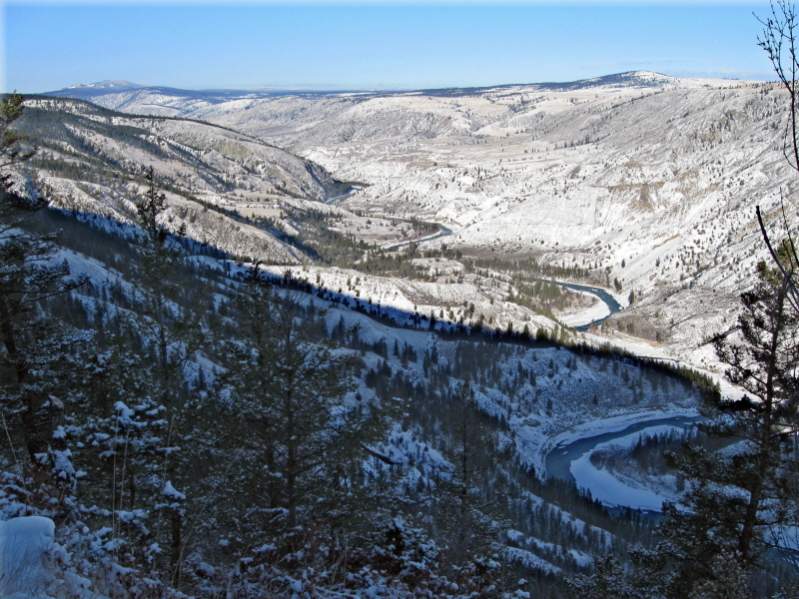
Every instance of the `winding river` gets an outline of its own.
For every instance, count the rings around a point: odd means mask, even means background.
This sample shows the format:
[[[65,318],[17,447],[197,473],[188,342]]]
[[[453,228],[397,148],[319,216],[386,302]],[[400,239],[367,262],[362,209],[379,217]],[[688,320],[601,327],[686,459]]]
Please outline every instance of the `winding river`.
[[[622,309],[621,305],[607,290],[600,287],[543,278],[539,280],[550,282],[564,288],[593,295],[606,304],[609,310],[607,315],[584,324],[572,327],[578,331],[586,331],[591,327],[602,323],[608,318]],[[438,228],[435,232],[408,240],[393,242],[383,246],[383,250],[392,251],[409,245],[433,241],[445,237],[453,235],[453,230],[443,224],[430,222]],[[344,200],[363,188],[363,184],[346,184],[345,190],[341,193],[329,196],[324,201],[328,204],[335,204]],[[394,217],[383,217],[402,222],[408,222],[407,219],[401,219]]]
[[[420,237],[408,240],[392,243],[383,247],[382,249],[390,251],[412,244],[426,242],[448,236],[453,234],[452,230],[445,226],[437,223],[435,223],[438,228],[436,232]]]
[[[603,317],[582,325],[576,326],[573,328],[578,331],[586,331],[591,327],[600,324],[614,314],[622,310],[622,306],[619,303],[608,291],[603,288],[580,284],[550,280],[553,283],[565,288],[593,295],[608,306],[609,314]]]
[[[585,331],[592,327],[600,324],[623,308],[618,302],[605,288],[551,279],[540,279],[557,285],[564,288],[593,295],[608,307],[609,313],[602,317],[580,325],[572,327],[577,331]],[[438,227],[437,231],[429,234],[408,240],[393,242],[383,246],[383,250],[392,251],[409,245],[433,241],[453,234],[452,229],[439,223],[429,223]],[[329,204],[334,204],[345,199],[361,189],[360,185],[350,185],[346,192],[328,197],[325,202]],[[408,222],[404,219],[392,218],[394,220]]]
[[[600,444],[657,426],[673,426],[679,428],[685,428],[699,421],[699,417],[683,416],[674,416],[670,417],[659,417],[637,422],[617,431],[597,434],[580,438],[570,443],[558,445],[550,451],[546,458],[546,470],[547,476],[574,482],[574,478],[571,471],[571,464],[580,457],[590,452]]]

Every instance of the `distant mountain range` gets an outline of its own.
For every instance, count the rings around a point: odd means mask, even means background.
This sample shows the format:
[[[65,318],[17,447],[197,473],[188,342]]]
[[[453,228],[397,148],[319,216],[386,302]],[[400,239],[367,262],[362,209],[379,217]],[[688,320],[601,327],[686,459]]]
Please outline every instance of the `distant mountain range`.
[[[90,83],[81,83],[70,86],[65,89],[79,89],[83,90],[94,89],[101,89],[105,90],[114,89],[133,89],[142,87],[146,87],[129,81],[119,80],[105,80],[100,82]]]
[[[461,95],[480,94],[490,90],[517,87],[535,87],[545,90],[569,90],[608,86],[658,87],[674,83],[677,78],[651,71],[629,71],[568,82],[517,83],[488,86],[475,86],[390,90],[372,90],[354,89],[350,90],[300,89],[204,89],[196,90],[157,85],[143,85],[123,80],[108,80],[92,83],[79,83],[62,89],[46,92],[45,95],[88,99],[115,91],[147,90],[151,92],[159,91],[171,95],[207,99],[240,97],[253,98],[286,95],[329,95],[358,93],[372,95],[388,95],[398,93],[421,93],[427,95]]]

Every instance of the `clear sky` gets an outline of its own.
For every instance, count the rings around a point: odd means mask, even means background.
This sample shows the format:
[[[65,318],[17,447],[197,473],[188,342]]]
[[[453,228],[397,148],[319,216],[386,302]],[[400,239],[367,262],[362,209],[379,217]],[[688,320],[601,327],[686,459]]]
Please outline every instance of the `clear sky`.
[[[653,70],[674,75],[770,78],[770,68],[754,40],[760,28],[752,13],[765,14],[767,4],[567,4],[353,4],[348,5],[247,3],[235,5],[211,4],[52,4],[4,3],[4,89],[28,92],[49,91],[77,83],[112,79],[188,88],[310,87],[315,88],[407,88],[571,80],[634,69]]]

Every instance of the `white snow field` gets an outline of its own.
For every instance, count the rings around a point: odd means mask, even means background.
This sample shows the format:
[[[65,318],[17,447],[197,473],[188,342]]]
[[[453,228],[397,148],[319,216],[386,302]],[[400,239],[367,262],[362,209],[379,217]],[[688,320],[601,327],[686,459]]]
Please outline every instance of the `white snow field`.
[[[48,565],[49,554],[54,544],[55,526],[51,519],[37,516],[11,518],[0,522],[0,599],[46,599],[47,588],[53,579]]]

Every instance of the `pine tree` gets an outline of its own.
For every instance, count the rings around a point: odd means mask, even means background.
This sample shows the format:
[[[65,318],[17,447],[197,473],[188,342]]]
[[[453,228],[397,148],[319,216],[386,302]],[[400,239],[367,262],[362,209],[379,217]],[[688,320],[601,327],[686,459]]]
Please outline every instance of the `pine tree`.
[[[143,271],[145,282],[152,291],[150,301],[149,312],[154,324],[154,334],[157,339],[158,359],[161,369],[161,377],[166,378],[169,372],[169,350],[166,305],[165,288],[173,256],[169,252],[167,246],[167,230],[158,219],[166,209],[166,195],[158,189],[154,170],[151,166],[146,173],[147,192],[137,200],[136,206],[139,223],[145,234],[146,242],[144,246]]]
[[[22,144],[22,138],[13,128],[13,124],[22,116],[24,108],[24,99],[20,94],[12,93],[0,98],[0,169],[4,169],[14,164],[28,159],[33,153],[33,149],[25,149]],[[4,202],[6,199],[5,194],[10,184],[10,174],[1,174],[0,179],[0,188],[2,192]]]
[[[156,352],[156,362],[158,366],[154,373],[159,385],[158,403],[165,408],[164,417],[168,423],[166,444],[178,448],[181,440],[188,432],[190,416],[181,384],[183,380],[181,365],[185,360],[191,340],[190,330],[195,323],[192,315],[182,311],[176,314],[174,305],[169,300],[168,293],[174,285],[173,281],[178,261],[177,252],[168,246],[169,236],[162,217],[167,208],[166,195],[159,187],[154,170],[151,166],[145,173],[146,192],[135,202],[139,223],[145,234],[142,259],[142,274],[143,282],[149,292],[145,297],[145,313]],[[178,507],[175,501],[170,500],[165,503],[162,510],[169,516],[171,534],[169,559],[175,581],[180,579],[180,557],[183,552],[183,509]],[[169,483],[169,488],[164,487],[160,491],[173,499],[183,494],[172,486],[182,478],[188,477],[187,464],[176,451],[170,451],[164,458],[163,486]]]
[[[780,464],[784,456],[785,429],[796,424],[796,370],[799,361],[793,337],[799,318],[788,306],[786,281],[760,263],[759,271],[760,280],[755,289],[742,295],[744,312],[738,320],[743,343],[730,342],[720,339],[716,344],[719,355],[729,366],[726,373],[729,380],[747,392],[749,396],[731,406],[719,405],[721,409],[733,418],[732,430],[746,440],[748,447],[736,459],[732,483],[748,491],[749,498],[741,504],[734,503],[735,508],[743,512],[742,526],[738,537],[737,550],[739,557],[747,566],[755,563],[763,550],[763,528],[774,524],[772,516],[764,522],[760,513],[763,505],[773,499],[781,500],[783,482]]]
[[[361,471],[365,445],[380,428],[373,405],[366,404],[351,388],[356,365],[347,355],[336,355],[324,346],[310,340],[313,317],[297,303],[299,298],[286,298],[265,288],[255,268],[244,288],[236,311],[242,337],[226,340],[220,352],[228,370],[217,383],[221,411],[215,420],[223,431],[225,454],[238,465],[233,470],[221,463],[220,484],[235,490],[248,516],[245,522],[235,517],[228,523],[242,541],[235,550],[244,552],[250,543],[269,541],[293,568],[312,567],[316,560],[326,561],[349,544],[348,538],[365,523],[357,514],[369,503]],[[319,542],[330,534],[325,551],[320,553]],[[294,552],[305,546],[301,562]]]
[[[486,514],[487,502],[481,496],[476,474],[479,470],[480,456],[489,442],[489,432],[479,412],[472,387],[464,384],[451,399],[455,407],[454,445],[456,470],[453,480],[449,483],[442,481],[436,495],[442,525],[442,559],[452,579],[458,581],[461,589],[480,594],[490,594],[496,591],[496,585],[505,573],[500,571],[501,560],[494,550],[501,526],[495,519]]]

